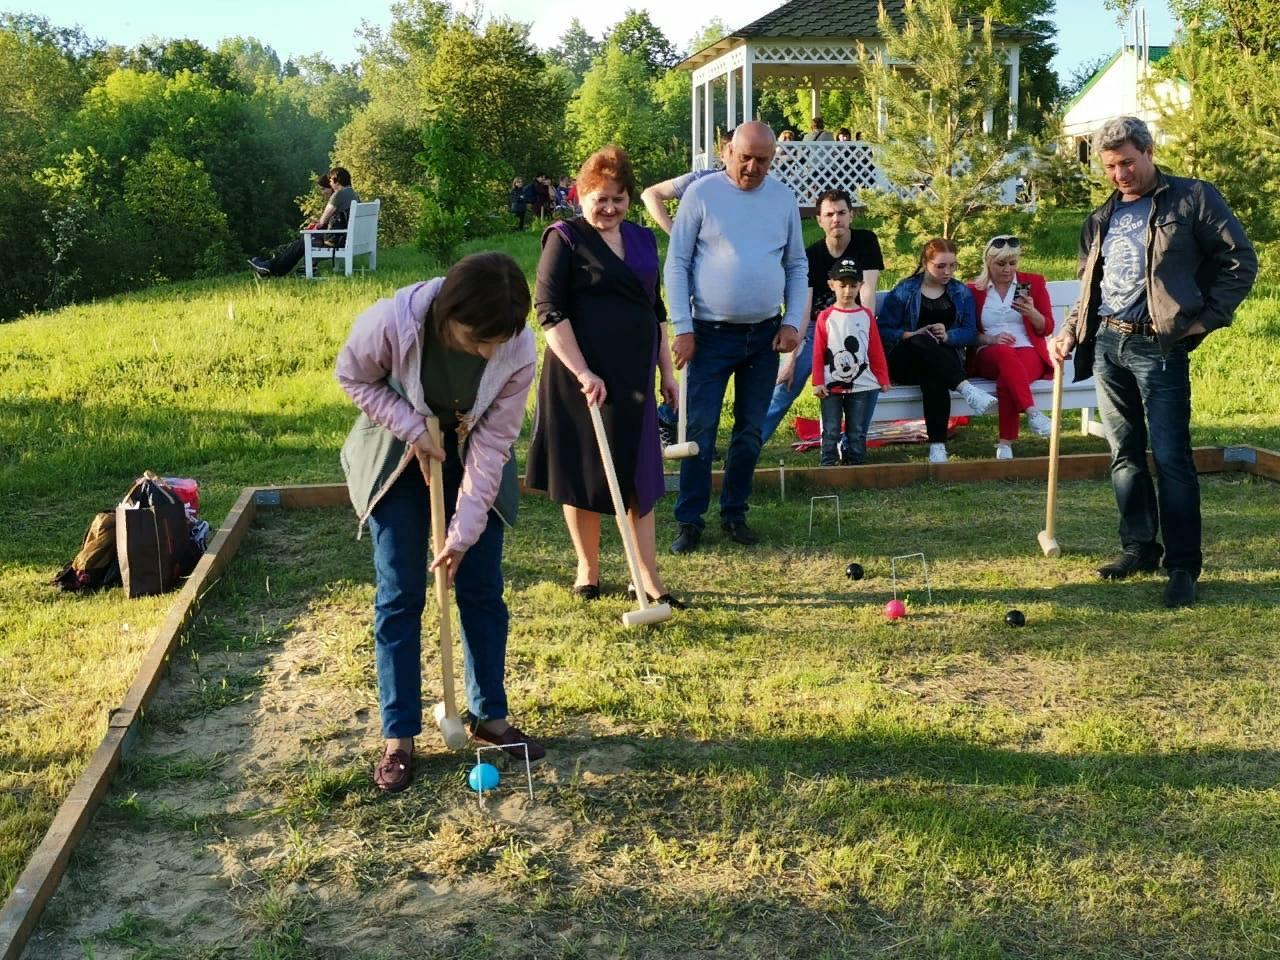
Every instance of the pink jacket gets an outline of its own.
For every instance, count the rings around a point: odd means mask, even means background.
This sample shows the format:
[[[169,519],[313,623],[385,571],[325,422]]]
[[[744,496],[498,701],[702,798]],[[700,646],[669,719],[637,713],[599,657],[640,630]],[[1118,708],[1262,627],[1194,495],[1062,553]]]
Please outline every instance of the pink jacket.
[[[421,383],[422,330],[426,312],[443,282],[442,277],[400,288],[390,299],[381,299],[358,316],[337,361],[336,376],[343,389],[369,418],[407,444],[412,444],[426,429],[425,418],[432,414],[424,399]],[[498,492],[504,466],[523,424],[526,401],[535,374],[536,352],[534,333],[527,325],[516,337],[498,347],[486,365],[472,409],[460,417],[458,436],[465,452],[464,473],[455,512],[448,529],[446,546],[461,551],[473,545],[482,533]],[[363,524],[382,495],[411,463],[417,469],[412,449],[407,447],[399,464],[384,483],[370,494],[360,519]]]

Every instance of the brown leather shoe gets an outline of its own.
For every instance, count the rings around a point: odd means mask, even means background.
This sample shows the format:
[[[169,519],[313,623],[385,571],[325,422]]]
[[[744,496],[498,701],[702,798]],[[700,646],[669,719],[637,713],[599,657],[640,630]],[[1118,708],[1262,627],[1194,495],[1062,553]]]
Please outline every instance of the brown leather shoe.
[[[405,790],[413,781],[412,753],[399,749],[385,751],[374,771],[374,783],[380,791],[387,793],[395,793]]]
[[[522,761],[525,757],[525,748],[516,744],[527,744],[529,762],[539,761],[546,756],[546,748],[512,724],[500,734],[493,734],[477,723],[472,732],[474,738],[489,744],[506,747],[504,752]]]

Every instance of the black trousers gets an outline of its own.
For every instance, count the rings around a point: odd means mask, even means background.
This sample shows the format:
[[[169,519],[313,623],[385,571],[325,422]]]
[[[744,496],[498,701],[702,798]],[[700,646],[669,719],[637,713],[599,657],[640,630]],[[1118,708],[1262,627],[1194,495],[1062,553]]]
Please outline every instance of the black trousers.
[[[903,340],[887,357],[891,380],[895,383],[918,386],[921,390],[928,440],[932,443],[942,443],[946,441],[951,402],[950,392],[967,378],[958,351],[953,347],[940,343],[924,333]]]
[[[278,252],[269,262],[269,267],[273,276],[285,276],[291,273],[303,256],[305,244],[302,238],[298,238]]]
[[[304,256],[305,249],[305,241],[299,237],[283,248],[267,263],[273,276],[280,277],[290,275]],[[319,251],[331,251],[335,248],[319,244],[313,239],[312,253]]]

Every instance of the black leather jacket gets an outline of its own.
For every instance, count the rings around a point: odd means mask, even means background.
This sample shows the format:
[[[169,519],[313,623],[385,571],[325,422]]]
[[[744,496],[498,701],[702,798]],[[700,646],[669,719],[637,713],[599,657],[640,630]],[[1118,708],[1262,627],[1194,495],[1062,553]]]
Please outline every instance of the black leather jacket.
[[[1196,321],[1203,325],[1205,333],[1187,336],[1187,349],[1194,349],[1209,331],[1230,325],[1235,310],[1251,290],[1258,268],[1257,256],[1240,223],[1212,183],[1167,175],[1158,170],[1147,237],[1148,259],[1146,285],[1148,310],[1165,355]],[[1062,325],[1076,341],[1075,379],[1091,377],[1103,267],[1101,245],[1120,194],[1117,190],[1087,218],[1080,235],[1078,277],[1081,281],[1081,297]]]

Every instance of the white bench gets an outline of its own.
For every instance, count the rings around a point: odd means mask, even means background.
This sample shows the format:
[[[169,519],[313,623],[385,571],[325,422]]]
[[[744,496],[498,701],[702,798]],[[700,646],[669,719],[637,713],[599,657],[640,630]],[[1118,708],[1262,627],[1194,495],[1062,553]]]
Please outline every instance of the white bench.
[[[1103,436],[1102,425],[1092,419],[1092,410],[1097,400],[1092,377],[1073,383],[1074,370],[1072,359],[1064,365],[1063,409],[1080,409],[1083,434]],[[923,411],[920,390],[914,386],[896,385],[878,395],[872,422],[923,418]],[[1079,294],[1079,282],[1075,280],[1047,282],[1047,286],[1053,308],[1056,330],[1075,303]],[[1031,392],[1041,410],[1049,412],[1052,401],[1052,379],[1034,381]],[[974,412],[960,395],[953,392],[950,416],[975,416]],[[970,382],[979,388],[993,394],[997,391],[995,381],[971,377]],[[877,293],[877,313],[881,310],[887,291]]]
[[[355,202],[350,207],[347,229],[341,230],[317,229],[300,231],[304,241],[304,256],[305,274],[308,279],[314,278],[314,261],[321,260],[343,261],[345,265],[345,276],[352,276],[354,257],[365,254],[369,255],[368,270],[376,271],[377,245],[377,230],[380,207],[380,199],[367,202]],[[346,239],[341,247],[323,245],[319,239],[325,236],[342,236]]]

